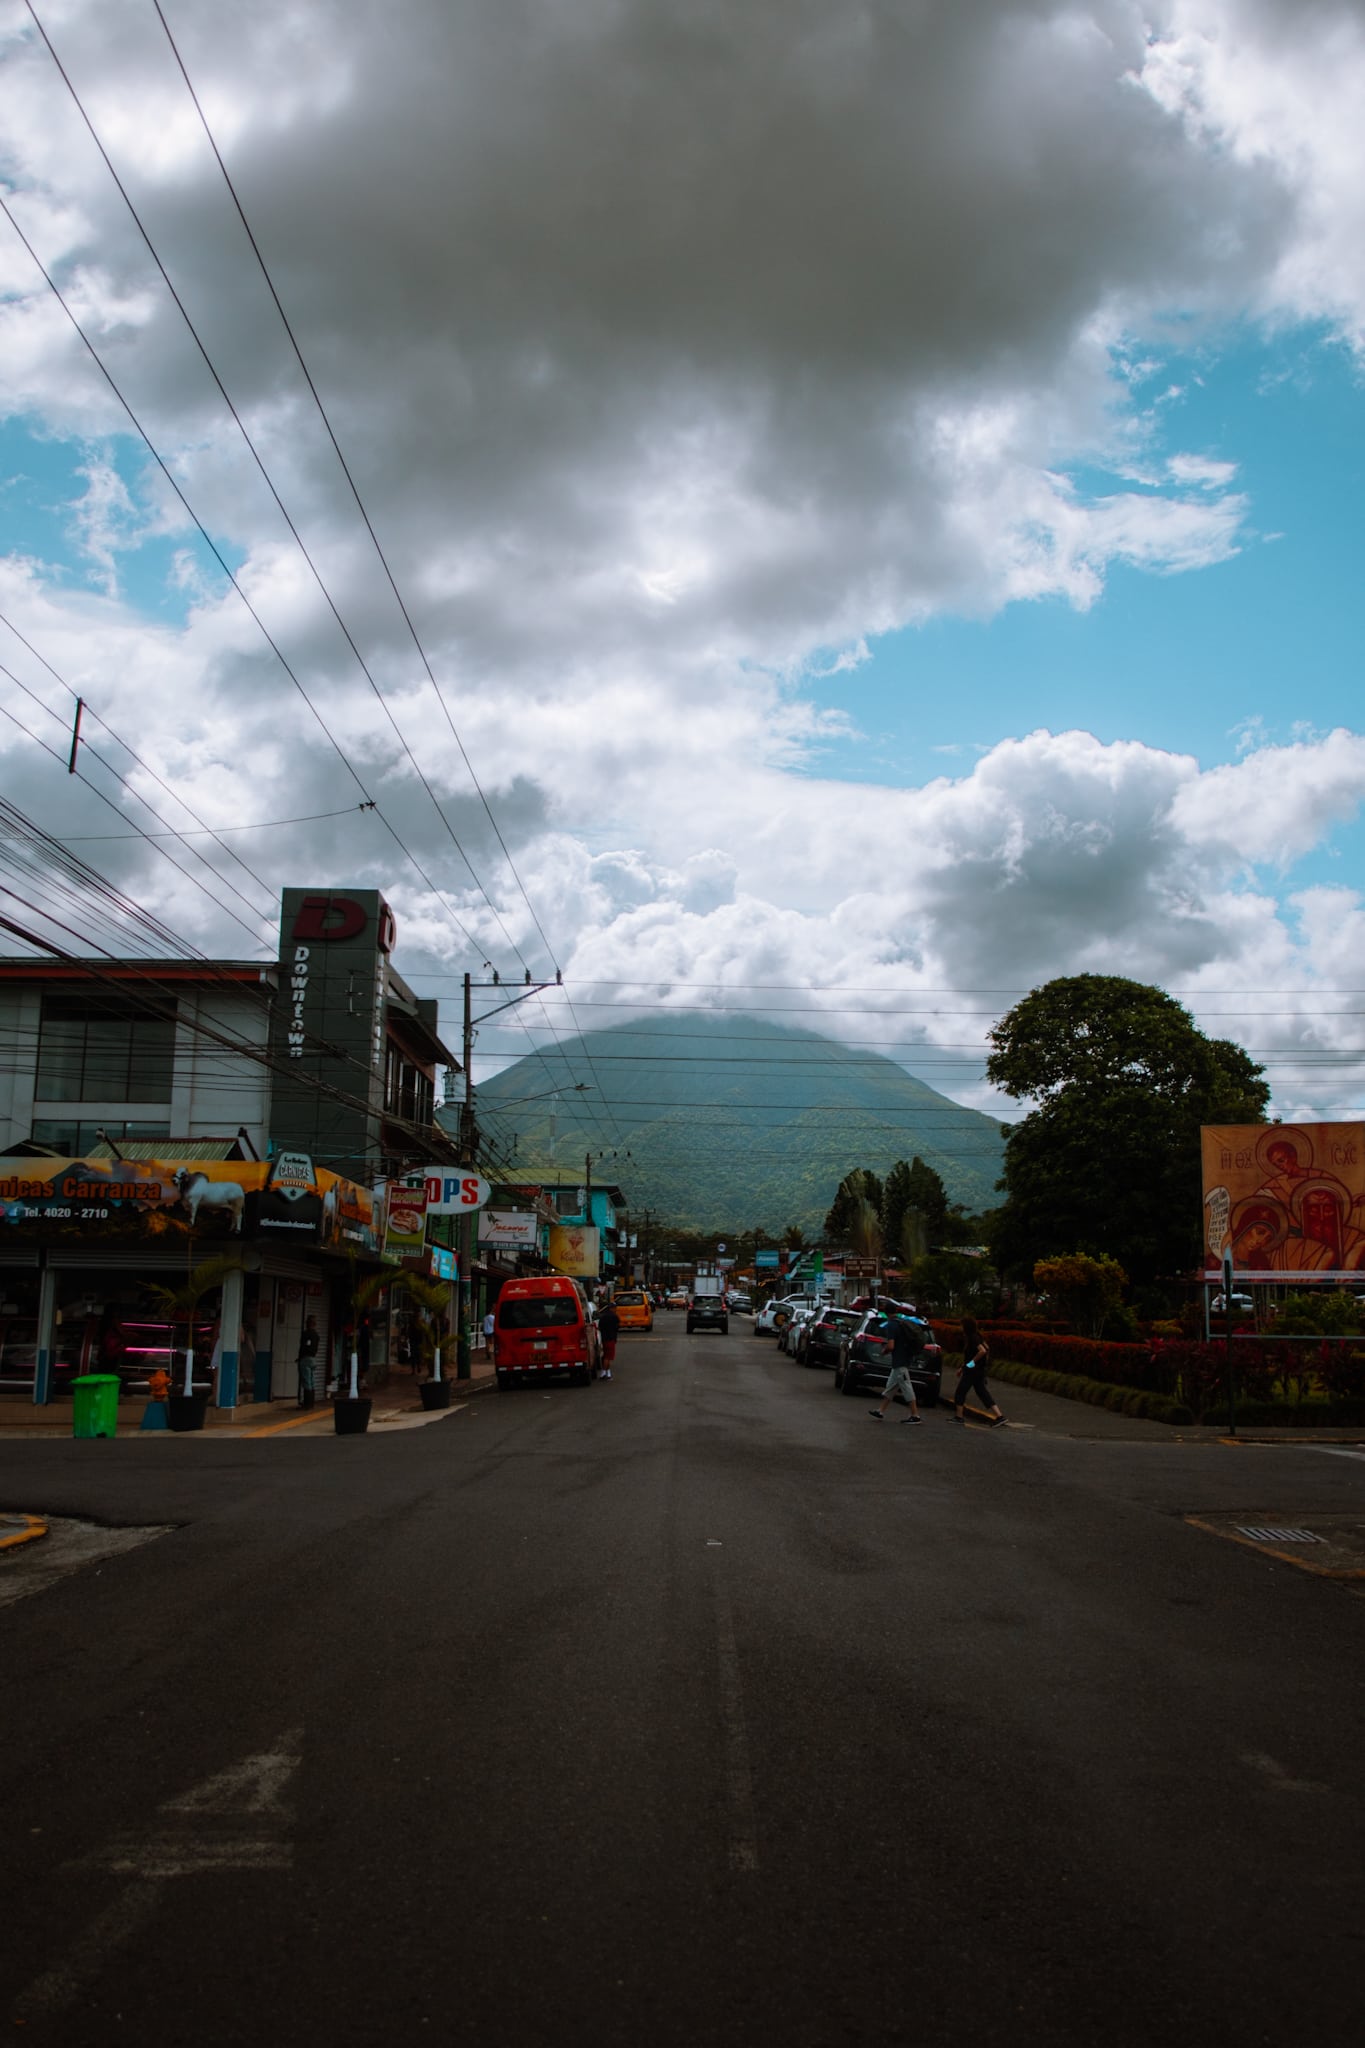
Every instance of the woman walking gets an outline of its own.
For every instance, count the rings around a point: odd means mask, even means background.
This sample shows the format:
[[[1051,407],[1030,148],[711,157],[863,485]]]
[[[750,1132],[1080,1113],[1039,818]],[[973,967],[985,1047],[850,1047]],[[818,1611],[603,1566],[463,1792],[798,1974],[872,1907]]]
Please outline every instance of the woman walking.
[[[964,1404],[968,1393],[975,1392],[993,1427],[1003,1426],[1006,1419],[994,1401],[987,1382],[987,1368],[989,1360],[989,1346],[981,1335],[974,1319],[964,1317],[962,1325],[963,1360],[961,1373],[954,1396],[955,1418],[959,1424],[965,1424]]]

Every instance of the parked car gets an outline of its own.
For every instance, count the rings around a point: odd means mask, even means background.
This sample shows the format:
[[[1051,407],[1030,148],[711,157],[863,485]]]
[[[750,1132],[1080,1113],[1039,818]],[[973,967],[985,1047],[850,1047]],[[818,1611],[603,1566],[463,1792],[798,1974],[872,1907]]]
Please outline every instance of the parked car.
[[[910,1363],[910,1377],[920,1404],[934,1407],[940,1400],[942,1375],[942,1351],[926,1321],[909,1308],[885,1305],[867,1311],[859,1318],[855,1329],[842,1337],[834,1377],[835,1389],[844,1394],[883,1393],[891,1369],[893,1341],[887,1327],[892,1319],[911,1321],[923,1335],[922,1349]]]
[[[838,1364],[841,1339],[856,1329],[861,1319],[851,1311],[825,1304],[802,1323],[798,1334],[796,1354],[799,1363],[809,1366],[834,1367]]]
[[[778,1336],[790,1320],[796,1306],[800,1305],[801,1298],[770,1299],[754,1317],[753,1332],[755,1336]]]
[[[1250,1316],[1254,1314],[1254,1301],[1252,1296],[1245,1293],[1234,1291],[1229,1298],[1231,1311],[1234,1316]],[[1211,1313],[1219,1317],[1225,1313],[1225,1295],[1220,1291],[1211,1301]]]
[[[737,1291],[730,1294],[727,1298],[729,1308],[732,1313],[748,1315],[752,1313],[752,1305],[750,1295]]]
[[[616,1290],[612,1298],[612,1304],[617,1312],[622,1330],[653,1330],[653,1305],[648,1295],[640,1288]]]
[[[794,1312],[786,1327],[779,1336],[779,1345],[792,1359],[798,1356],[798,1347],[807,1324],[822,1311],[823,1303],[804,1301]]]

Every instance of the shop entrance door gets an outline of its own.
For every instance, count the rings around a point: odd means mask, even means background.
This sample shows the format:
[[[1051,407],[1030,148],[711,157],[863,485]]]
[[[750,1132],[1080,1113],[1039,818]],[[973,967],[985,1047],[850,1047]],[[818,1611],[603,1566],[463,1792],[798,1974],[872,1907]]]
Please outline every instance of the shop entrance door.
[[[297,1396],[299,1342],[309,1299],[305,1283],[298,1280],[278,1279],[275,1289],[276,1297],[272,1352],[272,1397],[276,1399],[293,1399]]]

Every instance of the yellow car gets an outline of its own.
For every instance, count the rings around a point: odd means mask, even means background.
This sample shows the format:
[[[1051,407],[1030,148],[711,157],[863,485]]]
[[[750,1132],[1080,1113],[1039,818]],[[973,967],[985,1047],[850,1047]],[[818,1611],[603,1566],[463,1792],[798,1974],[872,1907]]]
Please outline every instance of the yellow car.
[[[649,1296],[640,1289],[625,1289],[615,1293],[612,1298],[612,1305],[617,1312],[622,1330],[638,1330],[651,1331],[653,1327],[653,1306]]]

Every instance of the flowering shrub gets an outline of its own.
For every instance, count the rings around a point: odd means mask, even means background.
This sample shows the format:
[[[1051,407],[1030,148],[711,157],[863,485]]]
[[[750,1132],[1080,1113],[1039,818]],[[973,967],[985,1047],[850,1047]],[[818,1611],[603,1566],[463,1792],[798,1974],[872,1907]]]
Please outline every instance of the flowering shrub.
[[[1050,1372],[1080,1377],[1106,1385],[1163,1395],[1187,1405],[1196,1415],[1217,1407],[1226,1400],[1227,1349],[1224,1342],[1155,1338],[1146,1345],[1121,1344],[1080,1337],[1045,1335],[1037,1331],[983,1326],[983,1333],[1000,1359]],[[1233,1354],[1239,1400],[1295,1405],[1318,1391],[1337,1401],[1365,1396],[1365,1349],[1311,1339],[1292,1344],[1247,1340],[1236,1341]],[[962,1350],[960,1324],[935,1321],[934,1336],[956,1365]]]

